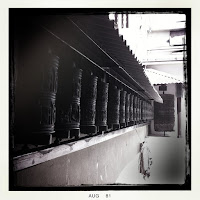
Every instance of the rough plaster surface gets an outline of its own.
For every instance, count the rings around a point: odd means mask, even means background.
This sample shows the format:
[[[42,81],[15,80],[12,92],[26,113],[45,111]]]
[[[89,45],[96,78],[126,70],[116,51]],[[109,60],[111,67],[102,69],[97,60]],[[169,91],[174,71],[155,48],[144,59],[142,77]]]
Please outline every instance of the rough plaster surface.
[[[15,178],[17,186],[37,187],[64,186],[72,185],[91,184],[98,184],[115,183],[119,175],[124,168],[132,159],[138,155],[140,142],[142,142],[147,134],[148,130],[147,126],[143,126],[136,129],[125,134],[92,146],[72,153],[37,165],[20,171],[15,172]]]

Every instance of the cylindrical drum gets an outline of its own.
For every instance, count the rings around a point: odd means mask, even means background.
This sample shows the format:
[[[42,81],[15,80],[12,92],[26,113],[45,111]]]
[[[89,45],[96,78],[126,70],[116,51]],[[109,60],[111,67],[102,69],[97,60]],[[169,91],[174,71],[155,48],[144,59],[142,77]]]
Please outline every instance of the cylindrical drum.
[[[50,56],[47,64],[43,65],[41,80],[41,86],[40,95],[38,103],[39,112],[39,116],[37,124],[38,124],[37,128],[38,129],[34,131],[36,132],[54,133],[55,113],[56,110],[55,105],[55,101],[57,89],[57,80],[58,78],[57,73],[58,69],[59,59],[57,56]]]
[[[39,93],[37,104],[36,103],[34,107],[33,105],[32,119],[33,125],[32,129],[32,133],[36,134],[40,134],[40,142],[39,140],[35,142],[34,139],[32,141],[39,144],[40,143],[52,143],[48,140],[51,140],[49,134],[51,134],[55,132],[54,128],[56,117],[56,109],[55,102],[56,98],[57,86],[58,74],[57,76],[59,61],[59,57],[58,57],[54,55],[48,55],[48,58],[42,66],[41,64],[41,70],[40,79],[41,87]]]
[[[147,102],[146,107],[146,115],[148,121],[149,119],[149,104]]]
[[[81,132],[86,134],[90,134],[98,132],[97,131],[95,124],[96,111],[96,107],[97,89],[97,79],[99,78],[93,75],[87,75],[86,72],[83,76],[82,86],[81,105]]]
[[[56,116],[57,116],[56,122],[56,126],[57,136],[60,137],[64,138],[69,136],[68,134],[69,130],[75,134],[74,136],[78,137],[80,130],[80,105],[81,89],[82,69],[77,68],[73,66],[71,73],[71,79],[67,81],[70,81],[67,86],[66,84],[64,80],[63,79],[62,86],[61,85],[59,89],[60,89],[58,96],[57,103],[57,112]]]
[[[130,119],[130,94],[127,94],[126,97],[125,111],[125,119],[126,123],[129,123]]]
[[[109,89],[108,100],[108,122],[109,126],[113,125],[115,126],[119,126],[119,116],[120,100],[120,91],[116,86],[110,85]]]
[[[96,125],[99,126],[99,131],[106,131],[107,129],[107,112],[108,94],[108,89],[109,83],[106,83],[102,81],[98,81],[97,86],[97,94],[96,111]]]
[[[151,121],[154,117],[153,112],[153,107],[150,103],[150,119]]]
[[[144,119],[143,116],[144,118],[143,113],[144,115],[143,110],[143,100],[141,100],[141,118],[142,122]]]
[[[130,122],[132,123],[134,120],[134,116],[133,111],[134,113],[133,109],[133,107],[134,101],[133,103],[134,99],[134,95],[132,93],[130,96]]]
[[[148,110],[147,105],[147,101],[145,104],[145,112],[146,120],[148,120],[148,111],[147,108]]]
[[[140,99],[139,103],[139,107],[140,119],[139,119],[141,122],[142,118],[142,106],[141,108],[142,104],[142,100]]]
[[[136,106],[137,110],[136,108],[137,112],[137,119],[136,120],[138,124],[139,120],[139,97],[137,96]]]
[[[148,104],[148,115],[149,121],[151,118],[150,105],[151,104]]]
[[[137,96],[135,94],[134,99],[134,122],[136,125],[137,117]]]
[[[138,111],[139,117],[139,121],[141,121],[141,99],[139,97],[138,102]]]
[[[55,131],[54,127],[55,123],[56,106],[55,105],[57,89],[58,73],[59,57],[55,55],[51,52],[43,45],[44,49],[41,49],[42,55],[38,60],[38,54],[33,49],[26,53],[19,52],[19,57],[17,54],[17,61],[16,66],[18,79],[16,79],[16,86],[15,105],[15,130],[16,138],[17,142],[29,144],[48,144],[52,143],[52,135]]]
[[[120,95],[120,123],[121,125],[125,125],[125,109],[126,95],[127,92],[123,90],[121,90]]]
[[[143,101],[143,118],[145,122],[146,120],[146,101]]]
[[[151,115],[150,104],[148,104],[148,108],[149,116],[149,121],[151,119]]]

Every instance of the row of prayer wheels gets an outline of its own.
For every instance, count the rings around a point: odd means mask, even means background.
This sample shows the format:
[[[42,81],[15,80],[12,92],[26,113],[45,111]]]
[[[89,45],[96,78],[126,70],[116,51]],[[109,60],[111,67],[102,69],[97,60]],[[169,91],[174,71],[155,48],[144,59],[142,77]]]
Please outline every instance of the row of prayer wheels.
[[[27,142],[32,144],[32,142],[41,144],[45,143],[50,144],[52,135],[59,139],[66,138],[74,138],[78,139],[81,133],[90,135],[105,131],[115,130],[126,127],[145,122],[152,119],[152,108],[150,103],[146,101],[140,96],[124,86],[122,87],[116,86],[114,82],[111,81],[107,82],[101,77],[95,76],[92,72],[78,68],[75,64],[67,72],[68,76],[66,78],[66,68],[59,70],[59,58],[52,55],[48,62],[41,73],[40,87],[39,94],[37,97],[37,102],[34,107],[31,122],[27,123],[28,128],[33,127],[31,131],[31,135],[39,136],[40,139],[37,139]],[[48,135],[47,139],[44,138]]]
[[[62,111],[57,113],[57,117],[55,129],[58,137],[79,137],[80,132],[86,134],[94,134],[99,132],[118,129],[140,123],[151,119],[151,113],[150,111],[151,105],[142,99],[137,95],[120,88],[111,83],[107,83],[103,80],[96,76],[91,73],[86,72],[84,73],[82,69],[75,68],[73,70],[73,76],[72,98],[71,103],[68,107],[68,109],[58,108]],[[56,96],[61,99],[65,94],[61,94]],[[63,113],[63,109],[65,111],[63,116],[61,113]]]

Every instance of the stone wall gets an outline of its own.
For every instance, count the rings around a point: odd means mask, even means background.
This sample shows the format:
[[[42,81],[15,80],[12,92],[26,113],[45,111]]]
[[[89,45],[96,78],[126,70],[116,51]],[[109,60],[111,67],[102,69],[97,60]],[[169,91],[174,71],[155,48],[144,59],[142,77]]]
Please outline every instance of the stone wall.
[[[93,145],[90,142],[90,146],[67,154],[63,156],[52,159],[34,166],[29,167],[15,172],[16,186],[34,187],[69,186],[73,185],[90,184],[104,184],[115,183],[120,173],[128,163],[136,157],[139,151],[139,145],[144,139],[148,132],[148,124],[139,126],[134,126],[120,130],[114,131],[104,135],[98,136],[103,142],[100,142]],[[124,130],[123,134],[118,134],[118,132]],[[108,139],[103,141],[102,138],[107,137]],[[73,146],[70,148],[73,149]]]

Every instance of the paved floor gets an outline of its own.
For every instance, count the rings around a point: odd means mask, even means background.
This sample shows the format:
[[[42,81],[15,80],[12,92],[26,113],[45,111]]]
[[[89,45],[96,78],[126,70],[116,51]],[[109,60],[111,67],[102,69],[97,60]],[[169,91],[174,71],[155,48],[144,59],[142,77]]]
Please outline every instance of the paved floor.
[[[151,151],[151,156],[153,160],[153,163],[151,167],[151,173],[150,177],[144,180],[138,169],[139,163],[139,155],[135,158],[126,166],[117,179],[116,183],[135,184],[183,184],[185,176],[185,142],[184,138],[168,137],[152,137],[145,138]]]

